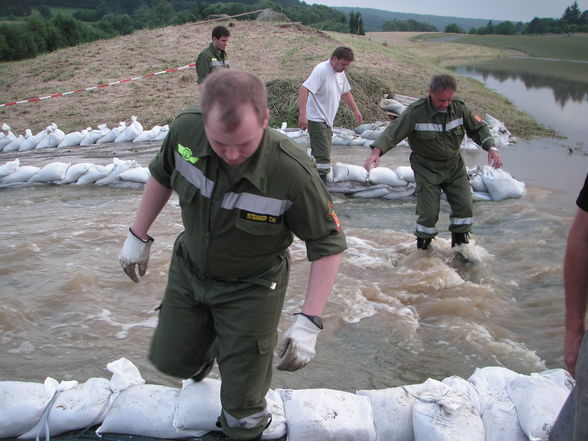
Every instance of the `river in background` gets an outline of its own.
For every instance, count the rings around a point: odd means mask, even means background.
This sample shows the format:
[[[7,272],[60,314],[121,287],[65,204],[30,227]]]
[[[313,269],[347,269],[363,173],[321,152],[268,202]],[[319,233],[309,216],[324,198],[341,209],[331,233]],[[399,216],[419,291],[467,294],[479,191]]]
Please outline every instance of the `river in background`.
[[[588,167],[588,156],[569,152],[552,139],[519,143],[502,149],[507,171],[527,183],[527,194],[521,199],[475,203],[475,223],[470,252],[480,263],[471,267],[458,262],[450,248],[447,204],[443,202],[439,225],[441,232],[431,251],[417,251],[413,237],[415,200],[356,199],[334,194],[335,207],[346,231],[349,247],[324,317],[325,329],[319,337],[316,360],[298,373],[275,372],[272,386],[294,388],[322,387],[348,391],[389,387],[457,375],[467,378],[478,367],[500,365],[524,374],[562,366],[563,298],[561,267],[566,237],[575,208],[574,202]],[[149,232],[155,237],[148,273],[138,285],[129,280],[116,260],[141,197],[141,189],[69,185],[59,186],[39,185],[30,187],[0,189],[0,380],[43,381],[45,377],[83,381],[91,377],[110,377],[106,364],[123,356],[137,365],[147,382],[179,387],[179,381],[158,373],[146,358],[149,342],[158,318],[155,311],[164,291],[173,240],[182,229],[177,197],[172,199]],[[159,145],[131,143],[0,155],[0,164],[19,156],[22,165],[43,165],[55,160],[107,164],[115,157],[135,160],[146,167]],[[302,304],[309,268],[303,243],[296,241],[292,247],[292,277],[279,331],[285,331]],[[362,165],[368,153],[368,147],[334,146],[334,161]],[[391,168],[408,164],[409,148],[398,147],[382,158],[382,165]],[[487,160],[484,151],[463,151],[468,166],[483,165]]]
[[[545,126],[552,128],[567,138],[566,147],[588,154],[588,143],[586,127],[586,116],[588,112],[588,62],[578,61],[545,59],[526,57],[515,57],[488,61],[453,68],[456,73],[478,79],[489,88],[507,97],[516,107],[532,115]]]

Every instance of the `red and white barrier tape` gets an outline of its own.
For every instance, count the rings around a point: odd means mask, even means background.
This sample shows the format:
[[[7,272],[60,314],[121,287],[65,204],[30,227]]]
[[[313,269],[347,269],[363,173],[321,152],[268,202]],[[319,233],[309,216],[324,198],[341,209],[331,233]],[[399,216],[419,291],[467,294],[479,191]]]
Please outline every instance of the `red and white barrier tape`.
[[[167,69],[159,72],[147,74],[142,76],[125,79],[82,89],[61,93],[59,93],[33,98],[12,102],[0,104],[0,107],[4,107],[27,103],[40,101],[53,98],[70,95],[76,93],[84,92],[101,88],[149,78],[159,75],[172,72],[183,70],[194,67],[196,63],[193,63],[188,65],[176,68]]]

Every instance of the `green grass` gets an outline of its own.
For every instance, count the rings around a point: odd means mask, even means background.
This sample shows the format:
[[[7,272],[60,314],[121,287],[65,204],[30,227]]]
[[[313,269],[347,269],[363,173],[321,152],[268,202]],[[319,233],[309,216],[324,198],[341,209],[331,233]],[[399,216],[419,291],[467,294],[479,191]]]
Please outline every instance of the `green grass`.
[[[465,35],[453,41],[453,42],[501,48],[506,48],[515,50],[536,57],[588,61],[588,35],[584,34],[564,35],[550,35],[516,35],[512,36],[500,35]]]

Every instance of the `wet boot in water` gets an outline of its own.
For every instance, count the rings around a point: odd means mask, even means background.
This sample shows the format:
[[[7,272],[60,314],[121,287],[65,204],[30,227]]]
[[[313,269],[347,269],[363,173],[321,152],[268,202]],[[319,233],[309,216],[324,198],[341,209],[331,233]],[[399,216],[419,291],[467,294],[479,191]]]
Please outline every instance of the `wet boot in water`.
[[[424,250],[428,249],[429,246],[431,242],[431,238],[425,238],[417,237],[417,249],[421,249]]]
[[[451,247],[459,246],[460,245],[469,243],[469,233],[465,232],[466,233],[458,233],[452,232],[452,242]]]

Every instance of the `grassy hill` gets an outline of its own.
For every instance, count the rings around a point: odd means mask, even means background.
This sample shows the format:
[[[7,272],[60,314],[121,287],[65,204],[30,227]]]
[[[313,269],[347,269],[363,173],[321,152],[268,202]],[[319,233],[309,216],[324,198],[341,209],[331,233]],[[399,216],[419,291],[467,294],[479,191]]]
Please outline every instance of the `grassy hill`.
[[[296,90],[317,63],[328,58],[334,48],[340,45],[352,46],[356,54],[356,61],[349,70],[353,91],[367,122],[386,119],[377,104],[384,92],[420,97],[426,93],[428,79],[432,74],[446,72],[446,63],[470,62],[479,58],[502,56],[503,50],[463,44],[410,41],[411,33],[377,33],[364,36],[322,32],[291,23],[225,22],[231,28],[232,36],[227,50],[232,67],[251,71],[272,85],[270,96],[274,102],[289,103],[290,113],[271,107],[274,117],[271,125],[276,126],[286,119],[292,127],[296,120]],[[193,63],[197,53],[210,42],[211,24],[190,24],[138,32],[117,39],[100,41],[58,51],[29,60],[0,64],[0,103],[10,102],[80,89],[157,72]],[[0,123],[8,123],[15,132],[22,133],[28,128],[36,132],[55,122],[65,133],[105,123],[111,128],[135,114],[146,129],[169,122],[183,109],[200,101],[193,68],[145,79],[41,101],[0,108]],[[477,81],[462,76],[459,80],[459,93],[473,109],[482,114],[486,112],[507,123],[508,128],[517,136],[550,134],[532,119],[514,108],[507,99],[487,89]],[[339,125],[353,127],[352,118],[344,119]]]
[[[384,22],[396,19],[402,21],[413,20],[430,24],[436,27],[438,31],[443,32],[447,25],[454,23],[458,25],[467,32],[472,28],[479,28],[487,25],[490,19],[474,19],[459,17],[441,16],[421,14],[394,12],[370,8],[338,7],[333,8],[340,11],[347,15],[351,12],[360,12],[364,22],[364,27],[366,32],[373,32],[382,31]],[[493,23],[496,24],[502,22],[494,20]]]

